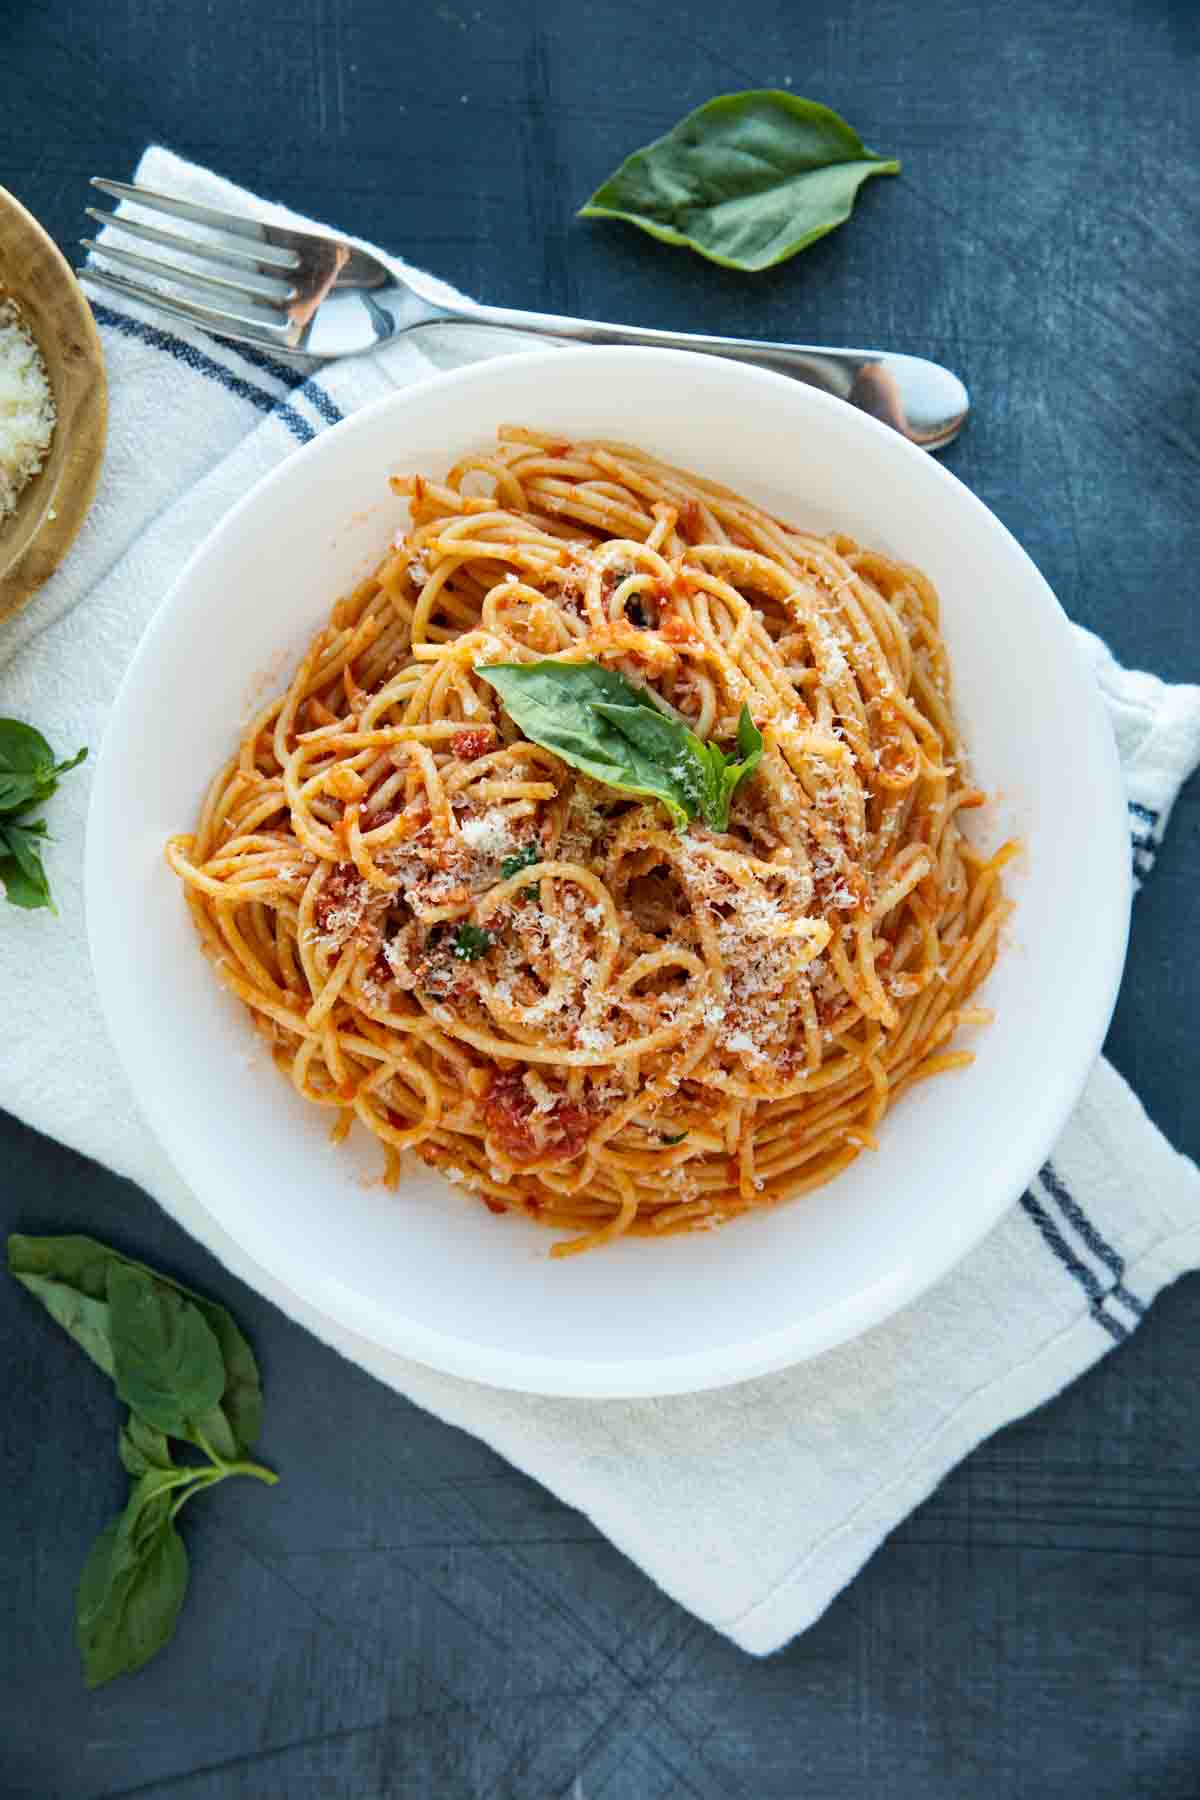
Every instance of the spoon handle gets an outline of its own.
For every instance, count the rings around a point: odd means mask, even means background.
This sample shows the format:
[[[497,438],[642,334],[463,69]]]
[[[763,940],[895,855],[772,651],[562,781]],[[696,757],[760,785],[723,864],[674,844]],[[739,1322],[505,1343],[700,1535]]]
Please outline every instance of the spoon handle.
[[[474,305],[438,308],[444,322],[462,322],[590,344],[632,344],[696,351],[745,362],[797,379],[849,402],[894,428],[913,443],[930,451],[944,448],[959,434],[969,412],[969,397],[962,380],[941,365],[913,355],[877,350],[788,344],[615,325],[557,315]]]

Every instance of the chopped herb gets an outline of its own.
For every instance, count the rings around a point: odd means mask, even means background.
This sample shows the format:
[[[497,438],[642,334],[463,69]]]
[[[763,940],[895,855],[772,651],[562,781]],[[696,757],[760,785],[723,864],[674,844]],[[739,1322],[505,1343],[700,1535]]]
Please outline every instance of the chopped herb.
[[[525,868],[534,864],[541,860],[541,847],[532,841],[522,846],[514,853],[504,858],[501,867],[501,877],[507,880]]]
[[[667,1146],[673,1146],[679,1144],[687,1137],[688,1133],[685,1131],[674,1134],[666,1133],[659,1133],[661,1143]]]
[[[542,848],[534,841],[522,846],[515,852],[504,859],[501,865],[501,874],[504,879],[509,879],[522,869],[531,866],[542,859]],[[539,899],[539,888],[535,883],[520,890],[522,899]]]
[[[488,931],[470,923],[466,923],[459,927],[453,939],[453,955],[460,960],[471,962],[483,957],[492,946],[493,937]]]

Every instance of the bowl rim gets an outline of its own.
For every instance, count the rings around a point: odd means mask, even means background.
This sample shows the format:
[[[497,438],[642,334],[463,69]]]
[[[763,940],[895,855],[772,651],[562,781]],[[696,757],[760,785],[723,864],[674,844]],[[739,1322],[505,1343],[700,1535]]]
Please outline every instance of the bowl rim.
[[[930,1251],[906,1260],[887,1277],[824,1308],[815,1322],[803,1317],[781,1328],[709,1350],[622,1362],[590,1359],[558,1364],[546,1353],[504,1350],[452,1335],[368,1304],[327,1270],[309,1281],[300,1257],[285,1260],[286,1273],[275,1273],[279,1257],[266,1229],[240,1219],[236,1233],[203,1199],[203,1169],[188,1140],[177,1136],[172,1108],[139,1091],[117,1020],[122,985],[106,961],[98,900],[103,890],[106,773],[159,641],[171,630],[180,596],[219,537],[290,478],[299,460],[335,457],[338,445],[374,415],[395,409],[402,429],[403,409],[416,397],[477,381],[499,367],[523,363],[531,382],[573,360],[653,359],[677,365],[681,376],[694,366],[696,353],[641,346],[589,347],[520,352],[430,374],[353,412],[269,471],[221,517],[188,558],[142,635],[115,698],[97,764],[89,807],[85,859],[85,907],[92,964],[108,1034],[155,1136],[190,1188],[210,1228],[209,1242],[226,1236],[244,1258],[338,1329],[435,1369],[497,1388],[550,1396],[604,1399],[662,1397],[728,1387],[808,1360],[881,1324],[938,1283],[990,1232],[1032,1179],[1068,1121],[1101,1050],[1123,973],[1133,886],[1127,855],[1104,897],[1106,978],[1088,993],[1086,1047],[1072,1080],[1063,1082],[1052,1128],[1016,1181],[997,1182],[991,1202],[955,1213]],[[1096,789],[1125,835],[1125,802],[1116,744],[1102,699],[1065,613],[1041,572],[1002,521],[952,472],[880,421],[856,412],[861,430],[885,438],[895,456],[916,459],[954,499],[1001,537],[1026,570],[1081,677],[1081,693],[1105,767],[1096,769]],[[848,405],[836,397],[806,387],[805,401],[842,419]],[[797,385],[777,373],[737,364],[738,375],[752,384]]]
[[[48,458],[29,484],[39,500],[29,529],[19,535],[11,548],[5,543],[5,524],[0,524],[0,623],[26,606],[66,556],[91,509],[104,461],[108,419],[107,372],[96,318],[73,269],[42,225],[10,191],[0,185],[0,241],[7,224],[45,259],[55,276],[55,291],[62,295],[70,330],[84,353],[79,364],[63,371],[62,390],[55,383],[55,399],[59,418]],[[86,396],[87,410],[81,426],[68,441],[62,424],[64,401],[78,395]],[[28,310],[28,300],[13,288],[10,295],[23,310]],[[10,296],[0,278],[0,300]],[[38,336],[39,348],[48,364],[45,347]]]

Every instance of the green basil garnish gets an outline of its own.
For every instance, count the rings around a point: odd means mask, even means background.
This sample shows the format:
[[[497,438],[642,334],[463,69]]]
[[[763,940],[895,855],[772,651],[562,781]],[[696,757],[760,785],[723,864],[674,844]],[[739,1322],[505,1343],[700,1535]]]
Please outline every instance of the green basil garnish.
[[[125,1510],[97,1537],[86,1561],[77,1593],[77,1641],[89,1689],[122,1674],[135,1672],[171,1639],[185,1598],[189,1576],[188,1554],[173,1521],[174,1489],[185,1488],[191,1471],[151,1471],[140,1479]]]
[[[504,858],[501,864],[501,877],[507,880],[524,868],[531,866],[542,859],[541,847],[533,843],[528,843],[515,852]]]
[[[542,859],[543,852],[541,846],[532,842],[524,845],[516,852],[504,858],[501,864],[501,877],[507,879]],[[537,900],[540,896],[539,886],[535,883],[520,889],[521,897],[527,900]]]
[[[173,1521],[187,1499],[235,1474],[274,1484],[275,1473],[244,1457],[261,1424],[262,1390],[254,1354],[227,1310],[87,1237],[32,1238],[14,1234],[8,1238],[8,1269],[111,1379],[131,1410],[118,1438],[118,1454],[133,1483],[126,1508],[96,1538],[84,1566],[76,1599],[77,1640],[89,1688],[139,1668],[171,1638],[188,1584],[188,1555]],[[169,1439],[180,1438],[202,1450],[206,1461],[176,1464]]]
[[[53,795],[61,776],[84,760],[88,752],[83,748],[72,758],[56,764],[51,746],[38,730],[16,719],[0,719],[0,879],[7,902],[23,909],[54,908],[41,857],[42,846],[48,835],[44,819],[30,820],[26,815]]]
[[[842,224],[850,216],[859,187],[871,176],[899,173],[900,162],[873,154],[843,118],[823,105],[780,90],[754,90],[717,97],[684,117],[663,137],[630,155],[581,209],[581,215],[624,219],[664,242],[684,246],[723,266],[754,273],[783,261]]]
[[[477,960],[484,956],[491,947],[493,942],[492,935],[487,930],[470,923],[464,923],[455,932],[452,942],[452,951],[455,958],[468,962]]]
[[[762,757],[763,739],[744,704],[738,722],[736,756],[700,739],[682,724],[659,711],[644,689],[597,663],[544,660],[529,663],[481,665],[474,671],[496,689],[506,710],[524,735],[592,778],[617,790],[662,802],[679,831],[697,816],[716,831],[728,828],[730,798],[739,783],[756,770]]]
[[[114,1379],[118,1395],[140,1417],[163,1433],[193,1440],[224,1392],[226,1373],[217,1338],[196,1306],[146,1272],[116,1264],[109,1271],[107,1283],[114,1356]]]

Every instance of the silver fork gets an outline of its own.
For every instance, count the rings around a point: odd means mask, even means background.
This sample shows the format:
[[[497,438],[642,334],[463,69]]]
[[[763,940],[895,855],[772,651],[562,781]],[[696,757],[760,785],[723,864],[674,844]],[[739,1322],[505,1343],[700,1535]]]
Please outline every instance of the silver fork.
[[[328,234],[285,228],[118,181],[92,177],[91,185],[117,200],[203,228],[203,235],[171,230],[119,213],[86,208],[88,217],[168,253],[159,256],[85,239],[82,247],[109,267],[90,261],[79,273],[85,281],[225,336],[277,352],[327,360],[368,352],[400,334],[431,325],[466,324],[591,344],[635,344],[704,352],[774,370],[837,396],[887,423],[927,451],[943,448],[957,436],[970,408],[966,388],[956,375],[932,361],[901,353],[766,342],[632,327],[483,305],[447,296],[417,270],[388,261]],[[152,285],[162,281],[212,297],[205,303]]]

